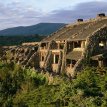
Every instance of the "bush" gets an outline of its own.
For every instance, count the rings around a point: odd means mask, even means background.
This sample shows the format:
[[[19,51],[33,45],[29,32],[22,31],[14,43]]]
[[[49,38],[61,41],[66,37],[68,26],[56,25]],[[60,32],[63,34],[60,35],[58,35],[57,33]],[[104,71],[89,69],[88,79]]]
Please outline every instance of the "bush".
[[[0,64],[0,105],[4,107],[11,107],[13,106],[20,107],[62,107],[66,106],[67,107],[106,107],[107,105],[107,72],[106,68],[98,69],[100,68],[87,68],[85,69],[81,72],[77,74],[77,78],[70,81],[69,78],[63,76],[57,76],[53,77],[53,82],[52,82],[48,84],[46,77],[42,74],[38,74],[38,73],[30,69],[25,69],[18,65],[10,63],[9,64],[1,63]],[[100,73],[103,71],[105,71],[105,73]]]

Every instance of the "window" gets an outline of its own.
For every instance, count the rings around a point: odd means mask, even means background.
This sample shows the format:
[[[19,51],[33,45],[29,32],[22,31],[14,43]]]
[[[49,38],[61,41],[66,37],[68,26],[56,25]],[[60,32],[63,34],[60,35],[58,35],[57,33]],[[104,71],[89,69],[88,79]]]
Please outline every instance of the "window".
[[[100,41],[99,43],[99,47],[102,48],[103,48],[107,45],[105,44],[106,42],[105,41]]]
[[[60,55],[56,55],[55,63],[58,64],[59,56]]]
[[[81,46],[81,42],[79,41],[75,42],[74,43],[74,48],[80,48]]]
[[[74,67],[77,61],[75,60],[67,59],[67,67]]]
[[[44,50],[45,49],[47,48],[47,44],[46,43],[42,43],[41,46]]]
[[[67,52],[70,52],[73,48],[73,42],[69,42],[68,44],[67,42]]]
[[[72,67],[74,67],[76,63],[76,60],[72,60]]]
[[[64,48],[64,44],[60,44],[60,49],[63,49]]]
[[[54,53],[54,64],[58,64],[59,59],[59,55],[55,55]]]
[[[43,60],[45,59],[43,55],[41,58],[41,61],[45,61]]]
[[[67,66],[70,67],[71,63],[71,59],[67,59],[66,62]]]
[[[71,64],[71,59],[67,59],[67,65],[70,64]]]

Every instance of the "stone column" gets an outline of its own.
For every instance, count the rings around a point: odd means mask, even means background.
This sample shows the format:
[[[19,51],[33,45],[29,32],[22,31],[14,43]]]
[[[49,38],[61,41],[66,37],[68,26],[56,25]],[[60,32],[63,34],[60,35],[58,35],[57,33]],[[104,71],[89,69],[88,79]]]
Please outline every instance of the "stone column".
[[[85,41],[82,41],[81,44],[81,48],[85,48]]]
[[[60,44],[58,42],[58,49],[60,49]]]
[[[56,57],[55,53],[53,59],[54,57],[54,61],[53,61],[55,65]]]
[[[103,67],[103,62],[104,61],[100,60],[97,62],[99,63],[99,67]]]

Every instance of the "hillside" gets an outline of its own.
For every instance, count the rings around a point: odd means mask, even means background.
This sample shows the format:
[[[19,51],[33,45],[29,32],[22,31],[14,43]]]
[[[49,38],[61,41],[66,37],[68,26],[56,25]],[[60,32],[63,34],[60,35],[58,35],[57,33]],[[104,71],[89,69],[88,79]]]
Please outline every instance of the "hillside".
[[[0,35],[3,36],[12,35],[10,36],[19,35],[30,35],[35,34],[44,35],[48,35],[54,32],[64,26],[66,24],[60,23],[40,23],[35,25],[29,26],[25,26],[27,27],[23,26],[17,27],[5,29],[0,31]]]
[[[0,36],[0,45],[4,46],[4,45],[8,46],[6,45],[20,45],[24,42],[36,42],[41,41],[44,37],[45,36],[40,36],[36,34],[34,35],[20,36]]]

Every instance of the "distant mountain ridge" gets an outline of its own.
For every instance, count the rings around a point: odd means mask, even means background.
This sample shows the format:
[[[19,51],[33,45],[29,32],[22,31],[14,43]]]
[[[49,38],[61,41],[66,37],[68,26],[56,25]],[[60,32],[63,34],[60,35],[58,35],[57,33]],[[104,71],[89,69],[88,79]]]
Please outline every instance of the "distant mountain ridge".
[[[54,32],[62,27],[66,25],[67,24],[61,23],[40,23],[35,25],[29,26],[22,26],[16,27],[5,29],[0,31],[0,36],[8,36],[23,35],[30,35],[35,34],[44,35],[48,35]]]

